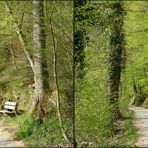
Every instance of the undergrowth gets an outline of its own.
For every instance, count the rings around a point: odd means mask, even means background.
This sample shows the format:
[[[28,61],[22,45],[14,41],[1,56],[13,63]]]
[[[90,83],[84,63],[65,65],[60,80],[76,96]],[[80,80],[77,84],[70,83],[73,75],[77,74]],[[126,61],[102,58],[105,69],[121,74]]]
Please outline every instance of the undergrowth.
[[[132,147],[136,147],[135,142],[136,142],[137,134],[136,136],[136,131],[132,123],[133,118],[133,114],[131,113],[130,112],[128,117],[127,117],[122,121],[121,122],[121,128],[122,130],[120,131],[112,138],[108,141],[108,146],[111,147],[130,147],[128,148]]]
[[[51,146],[52,143],[52,146],[56,146],[61,144],[61,145],[65,144],[64,138],[62,136],[59,125],[57,117],[53,116],[53,115],[47,118],[49,119],[45,119],[44,123],[40,125],[32,118],[25,115],[18,117],[13,121],[14,124],[14,122],[19,124],[19,127],[16,133],[15,134],[15,139],[20,140],[24,140],[27,146]]]

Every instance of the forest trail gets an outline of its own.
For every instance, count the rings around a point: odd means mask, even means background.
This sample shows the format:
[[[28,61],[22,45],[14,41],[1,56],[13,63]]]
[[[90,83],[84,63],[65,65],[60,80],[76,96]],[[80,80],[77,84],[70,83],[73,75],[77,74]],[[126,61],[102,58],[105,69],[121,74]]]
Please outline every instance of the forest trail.
[[[17,141],[13,139],[13,135],[16,129],[16,126],[4,125],[4,124],[1,120],[0,125],[0,147],[22,147],[25,145],[21,142],[23,141]]]
[[[148,109],[147,109],[140,107],[130,106],[129,109],[134,111],[135,115],[134,118],[133,123],[137,130],[137,133],[138,137],[136,145],[140,147],[148,147]]]

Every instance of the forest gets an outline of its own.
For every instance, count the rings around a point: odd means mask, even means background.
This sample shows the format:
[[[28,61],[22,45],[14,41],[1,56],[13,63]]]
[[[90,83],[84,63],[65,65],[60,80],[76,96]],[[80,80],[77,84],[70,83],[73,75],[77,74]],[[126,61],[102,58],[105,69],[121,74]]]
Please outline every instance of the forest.
[[[13,1],[2,0],[0,3],[0,147],[99,147],[148,147],[148,59],[148,1],[135,1],[113,0],[112,1],[102,0],[93,1],[89,0],[67,0],[63,1],[57,0],[38,0],[21,1],[17,0]]]

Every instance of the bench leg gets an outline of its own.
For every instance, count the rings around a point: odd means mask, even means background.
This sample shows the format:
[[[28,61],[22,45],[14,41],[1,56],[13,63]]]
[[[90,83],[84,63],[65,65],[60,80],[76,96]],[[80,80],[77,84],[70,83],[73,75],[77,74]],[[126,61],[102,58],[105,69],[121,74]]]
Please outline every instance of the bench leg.
[[[11,117],[4,112],[4,115],[10,118]]]

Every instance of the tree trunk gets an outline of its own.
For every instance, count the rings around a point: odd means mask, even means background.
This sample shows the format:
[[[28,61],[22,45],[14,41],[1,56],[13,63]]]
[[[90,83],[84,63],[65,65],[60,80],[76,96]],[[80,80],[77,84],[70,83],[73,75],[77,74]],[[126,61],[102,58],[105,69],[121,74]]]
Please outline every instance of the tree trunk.
[[[116,119],[121,116],[119,106],[119,89],[121,73],[122,65],[121,66],[122,60],[122,56],[124,48],[124,35],[122,27],[123,27],[123,16],[124,16],[123,11],[123,9],[124,11],[122,2],[113,2],[112,7],[113,15],[109,18],[111,22],[110,21],[111,27],[110,44],[109,58],[108,71],[109,80],[108,84],[109,88],[109,95],[110,103],[113,104],[114,108],[114,112],[115,118]]]
[[[12,63],[15,71],[17,70],[17,67],[15,57],[14,52],[12,48],[13,47],[8,48],[10,49],[12,59]]]
[[[34,49],[33,53],[34,65],[34,74],[35,90],[34,97],[32,103],[32,110],[35,109],[36,106],[38,106],[38,111],[37,120],[41,123],[43,119],[43,110],[42,105],[44,97],[44,93],[46,90],[47,92],[49,87],[48,82],[48,74],[47,67],[46,58],[44,54],[44,50],[46,47],[46,39],[44,29],[44,8],[43,1],[33,1],[33,41]]]
[[[84,7],[87,3],[87,0],[83,0],[79,1],[78,0],[74,1],[74,23],[75,27],[73,28],[75,28],[74,33],[74,47],[75,59],[76,71],[75,69],[76,73],[76,77],[78,78],[82,78],[81,79],[84,77],[85,73],[84,74],[85,60],[85,55],[84,50],[85,46],[86,32],[84,28],[82,27],[83,28],[76,27],[78,21],[78,23],[83,23],[80,25],[84,25],[83,22],[85,19],[84,14],[82,13],[78,13],[81,11],[78,9],[83,9],[83,5]]]
[[[56,47],[57,43],[56,39],[54,35],[54,32],[52,22],[52,18],[53,10],[50,18],[50,22],[51,32],[53,43],[53,64],[54,78],[53,89],[55,92],[56,97],[57,113],[59,121],[60,128],[63,136],[67,143],[68,143],[71,148],[72,146],[73,142],[68,136],[65,131],[62,121],[61,105],[61,102],[59,92],[58,76],[57,67],[57,52]]]

